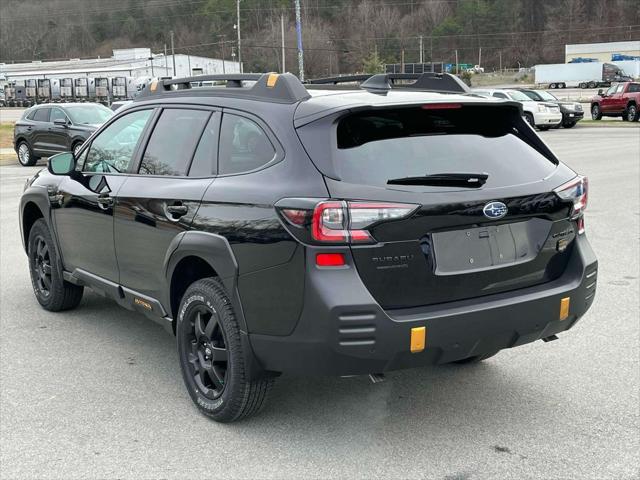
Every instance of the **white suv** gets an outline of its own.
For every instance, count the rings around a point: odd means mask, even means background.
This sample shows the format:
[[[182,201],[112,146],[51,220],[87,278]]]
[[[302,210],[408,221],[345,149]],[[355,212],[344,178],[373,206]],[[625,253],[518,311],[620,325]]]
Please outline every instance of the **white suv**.
[[[518,102],[522,105],[525,119],[532,127],[536,127],[541,130],[547,130],[561,123],[562,119],[560,108],[557,104],[534,101],[521,91],[510,89],[474,89],[472,93],[486,97],[491,97],[510,100]]]

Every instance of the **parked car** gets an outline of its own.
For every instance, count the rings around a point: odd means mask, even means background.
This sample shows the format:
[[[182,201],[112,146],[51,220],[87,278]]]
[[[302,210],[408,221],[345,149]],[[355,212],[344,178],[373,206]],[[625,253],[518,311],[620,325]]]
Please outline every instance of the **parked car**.
[[[596,96],[591,99],[591,114],[593,120],[601,120],[603,116],[614,117],[621,117],[626,121],[638,121],[640,118],[640,82],[624,82],[612,86],[605,92],[601,89]]]
[[[65,104],[44,104],[35,106],[25,111],[20,120],[14,126],[14,147],[21,165],[26,166],[34,165],[40,157],[46,157],[60,152],[67,151],[77,152],[85,140],[101,125],[114,114],[111,110],[99,104],[83,103],[69,103]]]
[[[510,100],[518,102],[522,105],[525,120],[533,127],[543,130],[547,130],[560,124],[563,118],[559,106],[555,103],[535,101],[521,91],[514,89],[474,89],[473,93],[487,97],[491,97]]]
[[[550,92],[543,90],[518,89],[533,100],[539,102],[552,103],[558,105],[562,114],[562,123],[556,127],[573,128],[584,116],[584,112],[581,104],[577,102],[561,101]]]
[[[597,262],[585,234],[584,216],[588,181],[561,162],[524,121],[521,102],[499,102],[472,95],[458,78],[445,74],[422,74],[413,84],[398,86],[389,82],[408,75],[373,75],[353,90],[311,92],[292,74],[240,74],[203,77],[203,81],[227,79],[227,87],[189,88],[190,78],[154,81],[132,105],[116,114],[83,145],[76,156],[65,152],[50,158],[48,167],[27,181],[19,206],[21,231],[36,299],[45,310],[58,311],[78,307],[85,287],[94,288],[127,308],[144,313],[177,336],[178,356],[186,388],[198,409],[217,421],[232,422],[261,409],[276,377],[281,373],[380,376],[384,371],[438,364],[478,362],[508,348],[542,339],[548,341],[574,326],[590,307],[596,290]]]

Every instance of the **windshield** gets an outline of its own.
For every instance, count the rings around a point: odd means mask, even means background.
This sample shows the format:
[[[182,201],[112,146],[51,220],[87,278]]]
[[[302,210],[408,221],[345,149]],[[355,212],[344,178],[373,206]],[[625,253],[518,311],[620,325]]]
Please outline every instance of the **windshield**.
[[[76,106],[72,106],[66,107],[66,111],[74,124],[102,124],[112,116],[113,112],[109,109],[101,105],[80,105]]]
[[[519,91],[518,91],[512,90],[514,91],[509,91],[508,94],[511,98],[512,99],[518,101],[531,101],[531,98],[530,98],[525,94]]]
[[[385,187],[390,179],[448,173],[485,173],[489,175],[486,187],[508,184],[524,183],[534,178],[543,178],[555,168],[553,163],[517,136],[511,117],[504,112],[481,107],[471,107],[437,110],[425,110],[421,108],[410,108],[363,112],[343,118],[337,126],[337,148],[334,152],[334,167],[341,180],[351,183]]]
[[[541,90],[535,92],[539,95],[537,96],[541,97],[543,100],[552,101],[557,101],[557,99],[555,96],[548,92]]]

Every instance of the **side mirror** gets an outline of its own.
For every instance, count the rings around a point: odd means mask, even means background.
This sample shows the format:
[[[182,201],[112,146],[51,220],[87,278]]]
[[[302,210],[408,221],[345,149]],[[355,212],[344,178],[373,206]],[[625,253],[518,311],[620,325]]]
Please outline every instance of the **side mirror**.
[[[603,89],[599,89],[597,94],[600,96],[605,96],[604,90]]]
[[[55,155],[49,158],[48,167],[49,172],[55,175],[67,175],[74,171],[76,163],[74,156],[71,152],[64,152]]]
[[[64,126],[64,127],[68,126],[68,123],[66,119],[55,119],[53,123],[58,126]]]

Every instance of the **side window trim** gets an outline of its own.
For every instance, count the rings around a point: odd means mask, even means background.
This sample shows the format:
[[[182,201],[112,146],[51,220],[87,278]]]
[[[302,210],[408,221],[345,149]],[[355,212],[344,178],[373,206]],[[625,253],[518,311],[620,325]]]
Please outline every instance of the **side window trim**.
[[[192,178],[203,178],[216,177],[218,174],[219,150],[219,144],[222,113],[221,109],[212,109],[211,113],[204,125],[192,152],[188,166],[186,176]],[[208,125],[212,120],[216,122],[215,127],[215,157],[214,161],[215,165],[215,172],[208,176],[204,177],[190,177],[190,172],[198,149]]]
[[[184,104],[172,104],[170,105],[156,105],[154,114],[145,127],[139,143],[134,154],[134,160],[131,165],[132,167],[128,174],[135,175],[139,175],[147,177],[153,177],[156,175],[141,175],[139,172],[144,154],[145,153],[154,130],[164,110],[171,109],[182,109],[203,110],[213,112],[217,111],[216,107],[212,107]],[[176,176],[162,175],[162,177],[171,178],[188,178],[188,172],[190,168],[197,148],[197,143],[192,152],[187,170],[187,174],[183,176]],[[206,128],[207,121],[202,129]],[[127,112],[132,112],[128,108]]]
[[[259,117],[244,111],[227,108],[222,108],[218,128],[218,141],[217,150],[218,154],[217,167],[217,177],[226,177],[243,175],[256,172],[270,167],[278,163],[284,159],[285,155],[285,151],[277,137],[264,121]],[[262,129],[274,148],[275,152],[274,156],[270,161],[255,169],[236,173],[220,174],[220,134],[225,113],[246,118],[254,122]]]

